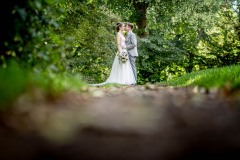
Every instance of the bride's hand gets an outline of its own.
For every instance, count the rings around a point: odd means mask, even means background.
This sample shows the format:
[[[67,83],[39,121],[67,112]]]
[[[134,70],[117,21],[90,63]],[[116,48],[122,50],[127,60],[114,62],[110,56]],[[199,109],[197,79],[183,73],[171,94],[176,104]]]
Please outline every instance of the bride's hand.
[[[126,47],[126,45],[122,45],[122,48],[125,49]]]

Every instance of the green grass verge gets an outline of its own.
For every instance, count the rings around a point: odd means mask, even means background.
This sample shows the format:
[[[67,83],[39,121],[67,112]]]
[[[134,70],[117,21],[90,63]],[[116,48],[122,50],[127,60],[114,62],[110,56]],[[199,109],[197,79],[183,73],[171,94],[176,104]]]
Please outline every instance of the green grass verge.
[[[31,83],[36,86],[40,87],[46,90],[52,94],[58,94],[62,92],[67,90],[70,91],[81,91],[82,86],[86,86],[86,83],[82,81],[82,77],[79,75],[72,75],[68,73],[43,73],[39,74],[29,73],[31,74],[30,79],[30,83]]]
[[[16,63],[15,62],[11,62],[10,66],[6,69],[0,69],[0,110],[4,108],[10,102],[16,98],[14,97],[16,97],[23,92],[27,85],[28,81],[28,77],[27,72]]]
[[[128,85],[114,83],[108,83],[106,84],[105,84],[101,86],[97,86],[95,87],[104,88],[111,88],[115,87],[116,88],[120,88]]]
[[[73,75],[65,73],[57,73],[59,74],[47,72],[38,74],[31,71],[26,70],[26,69],[15,62],[11,62],[6,69],[0,69],[0,112],[2,109],[2,111],[8,108],[13,101],[20,95],[27,90],[33,88],[31,87],[38,88],[44,90],[47,94],[53,97],[58,95],[62,93],[62,92],[66,90],[71,91],[81,91],[81,88],[86,85],[82,80],[81,76],[79,75]]]
[[[240,87],[240,66],[234,65],[230,66],[225,66],[227,67],[208,69],[190,73],[174,79],[167,81],[158,83],[161,85],[174,86],[200,86],[208,88],[216,87],[219,88],[226,86],[224,85],[228,85],[233,89],[239,89]]]

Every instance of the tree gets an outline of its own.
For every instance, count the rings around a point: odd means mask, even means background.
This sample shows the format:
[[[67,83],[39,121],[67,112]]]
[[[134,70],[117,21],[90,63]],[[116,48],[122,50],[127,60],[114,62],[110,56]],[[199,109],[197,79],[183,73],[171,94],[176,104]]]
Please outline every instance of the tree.
[[[234,30],[234,26],[238,24],[237,15],[233,10],[233,5],[225,1],[215,1],[211,0],[199,1],[191,0],[189,1],[159,1],[153,5],[151,4],[148,8],[147,17],[148,23],[147,28],[150,34],[150,36],[146,39],[151,42],[146,45],[140,45],[139,49],[141,61],[139,68],[140,75],[143,74],[143,81],[148,81],[150,79],[144,80],[145,75],[149,75],[152,82],[161,80],[165,80],[174,77],[173,74],[178,76],[184,73],[207,68],[218,67],[234,64],[239,64],[240,60],[239,47],[239,43],[236,32]],[[167,47],[161,44],[164,42],[170,42],[176,47],[175,51],[165,50],[163,49]],[[158,42],[151,40],[157,37]],[[172,75],[168,78],[169,72],[172,71]],[[149,65],[154,63],[154,66]],[[155,49],[153,51],[153,45]]]
[[[147,34],[145,30],[145,29],[147,25],[147,11],[149,4],[149,2],[147,1],[142,1],[132,0],[133,5],[135,9],[135,13],[134,11],[136,18],[136,24],[138,27],[138,35],[141,37],[145,37]]]
[[[136,24],[138,29],[137,32],[140,37],[146,37],[147,35],[146,29],[147,23],[147,10],[149,6],[151,1],[149,0],[118,0],[114,1],[110,0],[106,0],[105,6],[109,8],[114,12],[118,14],[122,17],[124,21],[128,21],[132,22]]]

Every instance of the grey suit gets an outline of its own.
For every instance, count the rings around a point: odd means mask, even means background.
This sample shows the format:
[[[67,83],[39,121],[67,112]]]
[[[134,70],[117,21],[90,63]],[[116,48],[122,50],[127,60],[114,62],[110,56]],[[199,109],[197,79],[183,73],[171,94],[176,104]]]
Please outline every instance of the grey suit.
[[[129,54],[129,60],[131,64],[133,71],[136,81],[137,83],[137,75],[136,64],[135,60],[136,62],[136,57],[138,56],[137,45],[137,39],[135,34],[131,31],[129,31],[126,37],[126,47]]]

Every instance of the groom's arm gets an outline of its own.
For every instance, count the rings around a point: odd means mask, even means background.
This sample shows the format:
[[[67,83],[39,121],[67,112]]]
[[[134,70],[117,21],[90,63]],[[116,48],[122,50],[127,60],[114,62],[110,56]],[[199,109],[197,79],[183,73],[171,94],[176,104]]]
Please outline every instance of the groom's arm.
[[[130,50],[137,46],[137,40],[135,34],[132,34],[129,39],[131,43],[130,44],[126,46],[127,50]]]

